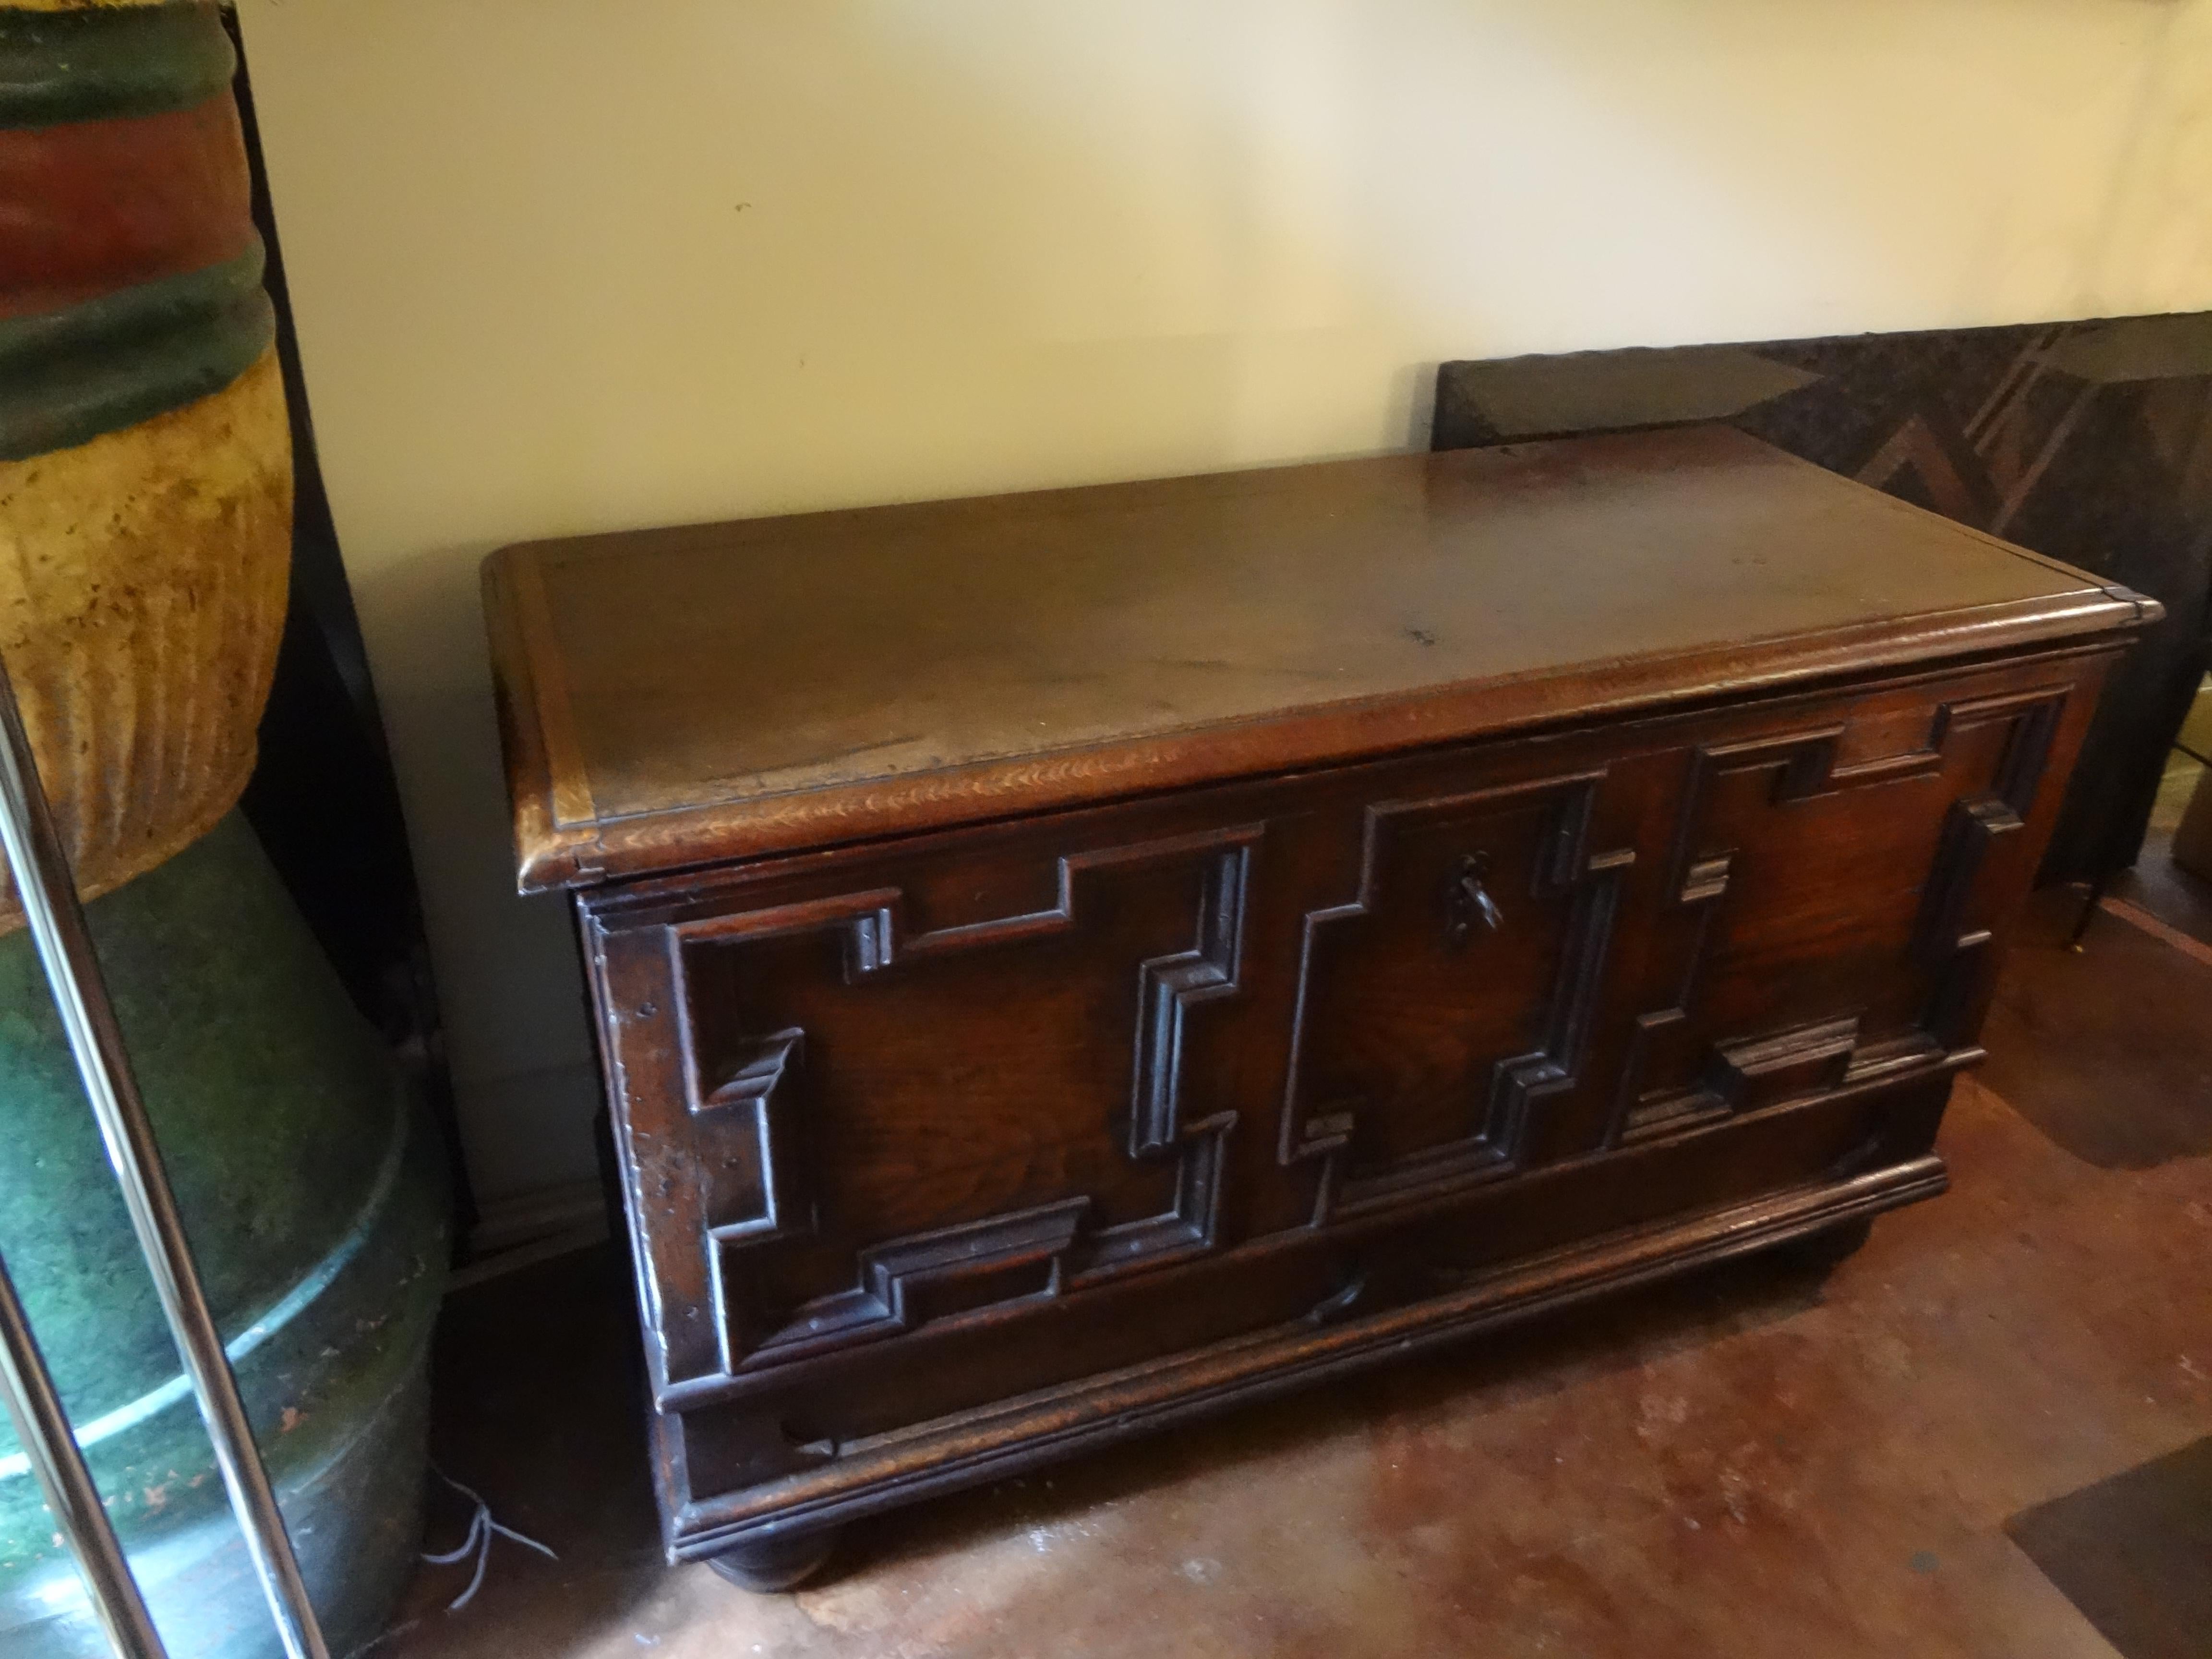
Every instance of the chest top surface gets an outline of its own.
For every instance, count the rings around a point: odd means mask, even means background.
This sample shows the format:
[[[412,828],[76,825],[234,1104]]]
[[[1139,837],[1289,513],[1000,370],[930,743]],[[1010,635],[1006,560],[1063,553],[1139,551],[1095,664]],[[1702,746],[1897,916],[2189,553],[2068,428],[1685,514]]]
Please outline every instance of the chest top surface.
[[[509,546],[486,562],[486,592],[524,890],[972,821],[1580,718],[1656,708],[2135,627],[2150,613],[2136,595],[1823,471],[1728,429],[1711,427],[568,538]]]

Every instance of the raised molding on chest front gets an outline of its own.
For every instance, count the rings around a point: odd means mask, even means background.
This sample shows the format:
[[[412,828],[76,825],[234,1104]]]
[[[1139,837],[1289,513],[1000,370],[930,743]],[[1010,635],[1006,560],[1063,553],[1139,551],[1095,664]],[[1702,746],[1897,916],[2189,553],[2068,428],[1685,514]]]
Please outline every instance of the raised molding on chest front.
[[[634,1127],[643,1110],[669,1138],[673,1180],[661,1194],[661,1214],[701,1252],[702,1275],[679,1262],[659,1297],[670,1361],[665,1380],[766,1371],[939,1321],[1009,1310],[1214,1248],[1227,1139],[1238,1120],[1189,1084],[1186,1062],[1195,1015],[1237,995],[1255,825],[1064,855],[1053,861],[1057,894],[1049,907],[985,921],[916,930],[904,890],[879,885],[657,928],[683,1035],[673,1076],[679,1113],[659,1091],[627,1090]],[[1029,1068],[1012,1053],[915,1060],[949,1024],[931,1019],[938,999],[972,996],[963,977],[981,967],[1010,1020],[1027,1023]],[[910,1180],[896,1160],[927,1158],[933,1143],[947,1147],[933,1183]],[[947,1214],[901,1216],[899,1200],[923,1191]],[[860,1146],[895,1161],[869,1182]]]
[[[1163,813],[1132,805],[925,854],[847,858],[826,873],[712,889],[677,913],[586,917],[625,1157],[659,1386],[744,1391],[842,1353],[928,1329],[1001,1328],[1133,1273],[1264,1245],[1287,1228],[1325,1235],[1764,1109],[1951,1071],[1973,1059],[1995,913],[2025,884],[2024,836],[2069,692],[2013,677],[1950,693],[1905,687],[1829,719],[1720,718],[1657,729],[1637,746],[1600,737],[1565,744],[1554,770],[1467,751],[1226,793],[1217,810],[1194,800],[1152,836],[1115,830]]]
[[[1953,1070],[1979,1057],[1971,1042],[1988,992],[1992,922],[2028,877],[2015,858],[2068,696],[2063,686],[1908,707],[1925,734],[1910,747],[1850,763],[1838,760],[1846,724],[1830,720],[1740,740],[1698,744],[1691,753],[1662,900],[1651,929],[1656,982],[1674,988],[1636,1017],[1618,1097],[1613,1139],[1623,1145],[1771,1103],[1921,1071]]]
[[[1606,774],[1595,771],[1420,799],[1382,800],[1364,811],[1356,895],[1305,915],[1279,1153],[1282,1162],[1320,1161],[1314,1225],[1514,1170],[1532,1109],[1580,1085],[1614,926],[1622,875],[1637,856],[1631,846],[1590,849],[1593,805]]]

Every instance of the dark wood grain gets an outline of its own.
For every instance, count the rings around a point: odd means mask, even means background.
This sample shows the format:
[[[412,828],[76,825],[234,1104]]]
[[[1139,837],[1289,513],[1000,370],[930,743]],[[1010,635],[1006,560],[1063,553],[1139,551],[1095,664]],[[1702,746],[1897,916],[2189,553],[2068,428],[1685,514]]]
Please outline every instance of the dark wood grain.
[[[1728,1255],[1838,1231],[1942,1187],[1934,1139],[1954,1075],[1974,1063],[1996,962],[2109,666],[2149,611],[2132,599],[1746,445],[1674,434],[1667,443],[1582,442],[1447,476],[1395,462],[811,520],[509,554],[490,584],[525,869],[575,880],[647,1341],[657,1474],[672,1549],[764,1585],[805,1570],[842,1518]],[[920,712],[942,771],[830,750],[846,736]],[[1159,674],[1159,643],[1199,632],[1228,669],[1206,684]],[[1351,702],[1317,696],[1288,665],[1348,664]],[[869,570],[915,609],[908,628],[854,594]],[[975,611],[1030,547],[1024,593]],[[674,605],[695,619],[667,652],[647,649]],[[1047,684],[1047,660],[1084,668],[1080,695]],[[836,616],[860,618],[848,653],[825,649]],[[1571,591],[1607,567],[1635,591]],[[1186,723],[1164,736],[1140,693]]]
[[[1845,481],[1719,428],[583,538],[504,549],[485,570],[501,696],[532,737],[510,747],[522,884],[530,890],[663,867],[678,856],[734,857],[1065,805],[1589,715],[1681,703],[1897,663],[1990,652],[2137,623],[2135,596]]]

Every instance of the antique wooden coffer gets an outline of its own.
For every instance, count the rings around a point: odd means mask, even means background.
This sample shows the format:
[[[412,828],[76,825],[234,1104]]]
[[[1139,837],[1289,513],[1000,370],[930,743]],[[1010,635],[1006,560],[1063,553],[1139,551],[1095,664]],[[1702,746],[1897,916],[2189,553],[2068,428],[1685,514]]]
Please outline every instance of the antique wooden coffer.
[[[570,889],[593,996],[651,1376],[652,1442],[670,1552],[759,1587],[796,1582],[843,1520],[1720,1257],[1828,1233],[1944,1188],[1934,1139],[1954,1073],[1972,1063],[2007,918],[2027,888],[2105,673],[2156,605],[1716,428],[547,541],[495,554],[486,579],[523,890]]]

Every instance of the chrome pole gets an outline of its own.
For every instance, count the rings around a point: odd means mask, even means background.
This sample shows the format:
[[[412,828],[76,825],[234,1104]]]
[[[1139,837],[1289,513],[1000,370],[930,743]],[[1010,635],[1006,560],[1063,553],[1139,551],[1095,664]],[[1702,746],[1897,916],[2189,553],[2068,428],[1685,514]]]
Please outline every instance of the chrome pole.
[[[137,1237],[191,1382],[235,1514],[289,1659],[329,1658],[214,1318],[208,1306],[91,939],[88,927],[37,769],[4,661],[0,663],[0,836],[33,939]]]
[[[95,1612],[118,1659],[166,1659],[165,1652],[123,1555],[3,1261],[0,1261],[0,1384],[4,1384],[8,1411],[28,1462],[88,1589]]]

